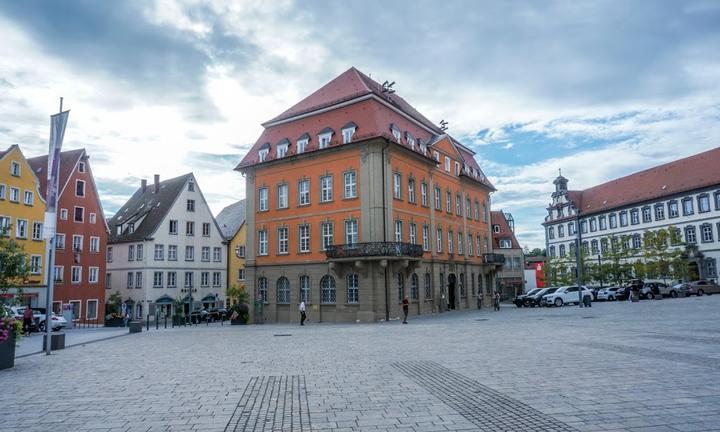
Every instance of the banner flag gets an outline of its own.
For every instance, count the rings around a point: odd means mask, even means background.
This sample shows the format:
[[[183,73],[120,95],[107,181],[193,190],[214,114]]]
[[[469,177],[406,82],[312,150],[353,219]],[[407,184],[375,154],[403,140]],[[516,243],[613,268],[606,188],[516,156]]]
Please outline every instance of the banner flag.
[[[49,146],[47,177],[46,202],[47,209],[45,216],[45,233],[46,238],[52,238],[55,234],[55,220],[56,214],[60,160],[60,155],[69,113],[69,111],[65,111],[51,116],[51,126]]]

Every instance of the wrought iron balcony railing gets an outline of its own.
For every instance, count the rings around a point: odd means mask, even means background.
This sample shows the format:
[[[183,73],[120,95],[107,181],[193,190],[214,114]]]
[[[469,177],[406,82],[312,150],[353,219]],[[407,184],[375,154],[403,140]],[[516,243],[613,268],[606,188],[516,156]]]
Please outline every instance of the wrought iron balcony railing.
[[[487,254],[483,254],[483,263],[488,264],[494,264],[503,265],[505,262],[505,257],[503,254],[493,253],[485,253]]]
[[[367,257],[381,257],[385,256],[396,257],[407,257],[420,258],[423,254],[422,246],[415,244],[396,242],[368,242],[366,243],[331,245],[325,250],[327,258],[344,258]]]

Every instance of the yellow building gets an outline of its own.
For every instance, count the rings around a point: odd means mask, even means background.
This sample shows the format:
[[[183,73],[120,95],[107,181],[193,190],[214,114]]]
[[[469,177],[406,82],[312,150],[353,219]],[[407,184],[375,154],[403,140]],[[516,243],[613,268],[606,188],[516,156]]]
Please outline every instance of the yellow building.
[[[229,288],[235,286],[239,288],[245,288],[245,245],[246,235],[245,212],[245,200],[241,200],[228,206],[221,211],[216,218],[218,224],[227,243],[227,252],[228,274],[227,279]],[[235,300],[228,298],[228,305],[232,305]]]
[[[45,290],[45,273],[46,269],[45,244],[42,237],[44,214],[46,206],[39,189],[40,183],[18,145],[13,145],[5,151],[0,151],[0,234],[15,240],[21,245],[29,256],[30,276],[24,281],[23,288],[26,296],[24,303],[36,306],[43,306]]]

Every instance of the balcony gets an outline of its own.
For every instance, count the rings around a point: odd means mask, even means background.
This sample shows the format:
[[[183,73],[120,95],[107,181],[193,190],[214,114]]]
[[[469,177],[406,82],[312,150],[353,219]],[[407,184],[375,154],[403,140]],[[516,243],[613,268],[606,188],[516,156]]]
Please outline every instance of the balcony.
[[[503,254],[493,253],[487,253],[482,255],[482,259],[484,264],[486,264],[500,266],[504,265],[505,261],[505,257]]]
[[[326,250],[326,256],[330,259],[336,260],[364,258],[377,259],[400,258],[404,259],[411,258],[420,259],[423,254],[422,246],[415,244],[396,242],[368,242],[364,243],[334,245],[330,245]]]

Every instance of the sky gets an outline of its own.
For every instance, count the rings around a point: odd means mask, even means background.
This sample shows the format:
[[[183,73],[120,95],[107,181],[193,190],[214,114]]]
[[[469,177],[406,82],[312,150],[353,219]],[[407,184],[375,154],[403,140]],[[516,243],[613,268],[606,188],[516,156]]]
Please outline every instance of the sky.
[[[530,248],[545,246],[542,223],[559,168],[572,189],[581,189],[720,145],[720,1],[603,0],[599,1],[319,1],[136,1],[106,2],[89,0],[45,1],[0,1],[0,148],[19,143],[27,157],[47,153],[50,114],[57,112],[61,95],[70,114],[64,149],[87,148],[106,215],[111,216],[139,186],[141,179],[160,174],[162,180],[193,171],[213,213],[245,196],[243,177],[233,169],[260,135],[262,122],[269,120],[353,65],[379,82],[396,81],[395,90],[432,121],[447,120],[450,134],[476,152],[477,161],[498,190],[492,197],[492,209],[513,213],[519,243]]]

